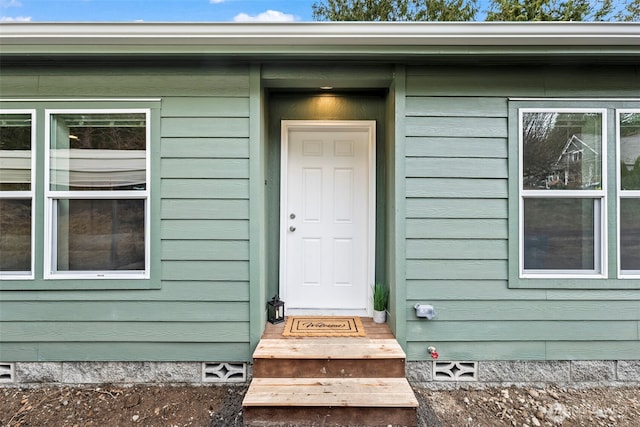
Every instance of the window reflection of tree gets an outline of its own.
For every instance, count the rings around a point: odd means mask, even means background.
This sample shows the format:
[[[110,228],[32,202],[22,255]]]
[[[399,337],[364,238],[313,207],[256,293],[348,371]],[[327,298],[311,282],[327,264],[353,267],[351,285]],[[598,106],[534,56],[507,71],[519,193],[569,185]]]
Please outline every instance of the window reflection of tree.
[[[558,167],[559,161],[571,159],[562,157],[572,139],[577,138],[593,152],[597,158],[591,159],[596,162],[591,167],[592,181],[600,181],[600,177],[601,113],[580,113],[530,112],[523,115],[523,184],[525,189],[571,188],[575,189],[583,187],[582,175],[585,166],[588,170],[590,165],[582,165],[584,159],[584,150],[580,153],[575,152],[570,154],[575,154],[573,164],[568,166],[566,178]],[[583,140],[590,140],[590,145]]]

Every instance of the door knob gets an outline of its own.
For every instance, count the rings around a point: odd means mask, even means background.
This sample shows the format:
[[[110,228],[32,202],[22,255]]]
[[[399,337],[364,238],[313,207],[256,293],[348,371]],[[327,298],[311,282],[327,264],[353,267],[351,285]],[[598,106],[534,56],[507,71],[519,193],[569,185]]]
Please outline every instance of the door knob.
[[[292,226],[290,226],[289,229],[289,231],[294,232],[296,229],[296,227]]]

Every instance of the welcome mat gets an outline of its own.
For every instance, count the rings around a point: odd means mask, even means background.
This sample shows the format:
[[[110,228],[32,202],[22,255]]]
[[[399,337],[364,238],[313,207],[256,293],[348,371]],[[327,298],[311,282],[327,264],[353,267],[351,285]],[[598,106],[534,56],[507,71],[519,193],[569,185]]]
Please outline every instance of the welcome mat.
[[[315,316],[288,316],[284,327],[283,336],[294,337],[365,337],[366,333],[359,317],[337,317]]]

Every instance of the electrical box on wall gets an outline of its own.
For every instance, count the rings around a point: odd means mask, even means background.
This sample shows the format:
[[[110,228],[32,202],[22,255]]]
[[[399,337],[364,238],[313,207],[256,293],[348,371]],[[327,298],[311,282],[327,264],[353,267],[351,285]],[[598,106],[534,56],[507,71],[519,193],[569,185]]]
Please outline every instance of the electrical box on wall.
[[[434,307],[431,305],[425,304],[421,304],[417,303],[414,307],[416,311],[416,316],[420,318],[425,318],[428,320],[432,320],[435,316],[436,315]]]

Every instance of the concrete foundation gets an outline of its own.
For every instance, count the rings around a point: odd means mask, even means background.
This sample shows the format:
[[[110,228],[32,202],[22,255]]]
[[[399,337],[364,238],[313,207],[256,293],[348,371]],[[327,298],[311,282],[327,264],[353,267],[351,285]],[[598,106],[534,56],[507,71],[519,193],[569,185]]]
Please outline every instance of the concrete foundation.
[[[43,384],[77,385],[84,384],[192,384],[237,382],[248,381],[252,375],[250,365],[242,363],[215,362],[211,363],[189,362],[17,362],[3,364],[3,379],[0,386],[25,386]],[[409,382],[431,388],[447,388],[460,386],[526,385],[609,386],[640,386],[640,360],[602,361],[478,361],[475,381],[451,379],[446,379],[441,375],[434,375],[434,361],[406,361],[406,374]],[[235,375],[211,375],[211,369],[216,372],[215,363],[221,364],[220,372],[231,372]],[[438,361],[440,367],[450,363]],[[242,372],[243,378],[239,378],[238,372]]]
[[[25,385],[48,384],[73,385],[86,384],[180,384],[227,383],[225,376],[205,380],[203,373],[205,366],[212,366],[216,363],[182,362],[17,362],[8,364],[14,368],[10,378],[5,378],[1,385]],[[236,371],[245,371],[244,378],[239,379],[246,381],[246,363],[228,363],[216,362],[227,367],[235,367]],[[239,382],[237,374],[229,382]]]
[[[462,381],[448,380],[433,376],[434,363],[449,363],[428,361],[408,362],[406,366],[407,376],[410,382],[431,388],[448,388],[462,386],[480,387],[484,386],[507,385],[533,386],[554,385],[584,387],[597,386],[640,386],[640,361],[590,361],[479,361],[477,365],[477,381]]]

